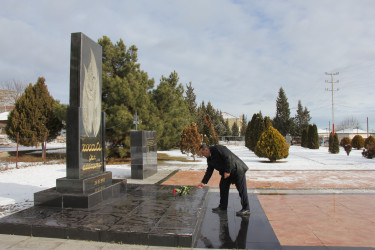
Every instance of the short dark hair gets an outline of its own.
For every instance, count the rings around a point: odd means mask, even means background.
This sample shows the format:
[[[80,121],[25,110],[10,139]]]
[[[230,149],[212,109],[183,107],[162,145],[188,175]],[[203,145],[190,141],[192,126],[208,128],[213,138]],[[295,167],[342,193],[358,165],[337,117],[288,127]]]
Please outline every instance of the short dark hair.
[[[202,144],[199,148],[199,150],[203,150],[202,149],[204,150],[209,148],[209,146],[205,144]]]

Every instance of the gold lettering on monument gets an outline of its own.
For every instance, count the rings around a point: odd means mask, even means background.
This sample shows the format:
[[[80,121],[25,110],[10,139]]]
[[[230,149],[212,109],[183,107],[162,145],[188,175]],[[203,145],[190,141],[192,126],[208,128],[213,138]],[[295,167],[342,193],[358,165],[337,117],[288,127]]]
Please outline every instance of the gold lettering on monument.
[[[89,158],[89,162],[96,161],[96,155],[94,155],[90,154]]]
[[[94,185],[99,185],[105,182],[105,178],[102,178],[94,181]]]
[[[102,151],[102,148],[100,142],[95,143],[91,144],[82,144],[82,152],[98,152]]]
[[[83,171],[87,170],[91,170],[101,168],[102,166],[103,165],[99,162],[100,163],[87,163],[83,165],[82,169]]]

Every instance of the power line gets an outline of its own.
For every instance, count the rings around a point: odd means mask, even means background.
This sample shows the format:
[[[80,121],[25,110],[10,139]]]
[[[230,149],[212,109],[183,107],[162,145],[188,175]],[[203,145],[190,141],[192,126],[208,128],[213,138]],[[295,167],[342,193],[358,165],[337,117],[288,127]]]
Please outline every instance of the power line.
[[[330,75],[331,77],[331,81],[326,80],[325,82],[327,83],[331,83],[331,89],[326,88],[325,90],[327,91],[331,91],[332,95],[332,130],[333,134],[335,134],[334,121],[334,91],[338,91],[340,89],[334,89],[333,86],[334,83],[339,83],[339,80],[335,81],[333,80],[333,76],[339,74],[339,72],[333,73],[329,73],[325,72],[326,75]]]

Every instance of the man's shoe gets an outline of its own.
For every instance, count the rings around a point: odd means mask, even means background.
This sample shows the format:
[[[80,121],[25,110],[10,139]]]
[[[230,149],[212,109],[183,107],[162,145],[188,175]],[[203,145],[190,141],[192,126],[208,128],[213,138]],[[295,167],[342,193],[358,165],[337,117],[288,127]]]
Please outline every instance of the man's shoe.
[[[236,213],[237,216],[250,216],[251,213],[250,210],[247,210],[243,209],[237,212]]]
[[[212,208],[212,212],[222,212],[228,210],[226,209],[225,209],[219,206],[220,207],[214,208]]]

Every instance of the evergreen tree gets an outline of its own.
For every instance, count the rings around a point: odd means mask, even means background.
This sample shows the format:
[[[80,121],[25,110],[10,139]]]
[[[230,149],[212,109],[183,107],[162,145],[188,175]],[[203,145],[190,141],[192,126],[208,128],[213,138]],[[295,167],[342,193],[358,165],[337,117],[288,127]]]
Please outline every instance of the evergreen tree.
[[[203,129],[205,117],[207,114],[210,118],[211,124],[212,124],[218,136],[225,136],[231,133],[230,130],[229,125],[227,128],[224,119],[220,110],[215,110],[210,101],[206,106],[203,100],[201,104],[197,109],[196,122],[198,126],[198,130],[202,135],[203,133]]]
[[[203,134],[204,121],[206,114],[206,107],[204,101],[202,101],[202,102],[198,108],[197,107],[197,112],[196,121],[195,121],[198,127],[198,132],[201,134]]]
[[[269,127],[273,127],[271,118],[269,116],[265,116],[264,119],[265,130],[269,128]]]
[[[196,124],[195,123],[191,123],[188,127],[184,129],[181,138],[181,142],[180,147],[181,153],[186,154],[184,153],[188,154],[191,153],[195,162],[195,156],[198,154],[200,145],[201,145],[201,140],[200,135],[198,132],[198,128]]]
[[[214,127],[211,122],[211,118],[207,115],[206,115],[204,120],[203,133],[203,143],[207,144],[208,145],[214,145],[218,144],[218,138],[216,133]]]
[[[192,85],[190,81],[188,86],[186,83],[186,92],[185,90],[186,95],[185,99],[187,103],[190,114],[193,120],[197,120],[195,118],[197,111],[196,96],[194,92],[194,87],[193,89]]]
[[[232,136],[239,136],[239,128],[236,122],[235,123],[234,122],[231,130],[232,132]]]
[[[335,134],[331,132],[329,138],[329,152],[335,154],[339,153],[339,142],[338,137],[336,133]]]
[[[245,136],[246,132],[247,123],[245,115],[243,113],[242,117],[241,128],[240,132],[240,136]]]
[[[155,104],[159,111],[158,113],[160,118],[163,122],[162,130],[158,137],[158,146],[161,149],[170,149],[179,145],[180,141],[180,135],[183,130],[191,121],[188,105],[183,95],[184,89],[182,85],[178,83],[179,79],[178,75],[174,70],[167,79],[163,75],[159,84],[153,93],[153,99]]]
[[[307,148],[308,146],[308,141],[309,127],[307,127],[303,129],[301,139],[301,146]]]
[[[56,116],[59,121],[63,124],[63,127],[65,130],[66,126],[66,118],[67,120],[66,114],[67,116],[67,111],[68,105],[64,104],[60,104],[60,101],[56,99],[53,105],[53,109]]]
[[[315,124],[313,125],[309,125],[308,132],[308,148],[313,149],[319,149],[319,138],[317,130],[317,126]]]
[[[285,136],[289,133],[290,127],[290,113],[289,104],[283,88],[280,88],[277,100],[276,101],[276,115],[274,119],[273,120],[273,124],[274,128],[278,130],[283,136]]]
[[[298,106],[296,114],[294,119],[295,125],[295,133],[294,135],[298,136],[302,136],[302,132],[309,124],[310,119],[311,121],[310,113],[305,106],[304,110],[300,100],[298,102]]]
[[[49,93],[43,77],[39,77],[35,85],[30,83],[23,94],[19,97],[15,104],[15,108],[9,113],[8,120],[6,127],[6,133],[11,140],[15,142],[17,139],[17,133],[19,133],[19,144],[26,146],[36,146],[41,144],[44,153],[45,144],[42,142],[54,140],[63,127],[63,123],[59,120],[54,111],[54,105],[55,101]]]
[[[263,157],[268,158],[271,162],[275,162],[275,161],[280,159],[287,158],[289,154],[289,146],[283,136],[275,129],[271,126],[265,131],[264,131],[259,139],[255,148],[254,153],[259,157]]]
[[[229,124],[228,120],[226,120],[224,126],[225,124],[225,131],[224,136],[231,136],[232,134],[232,132],[229,126]]]
[[[251,121],[249,121],[246,127],[245,136],[245,147],[249,148],[250,139],[249,139],[251,128]]]
[[[258,113],[253,115],[252,119],[250,122],[250,126],[248,126],[247,133],[248,131],[247,138],[247,142],[246,144],[248,148],[253,152],[261,135],[265,130],[265,126],[262,114],[261,115],[261,112]]]
[[[130,151],[130,142],[129,133],[131,129],[135,128],[133,121],[136,110],[140,121],[139,129],[152,130],[157,130],[158,140],[161,134],[162,124],[158,116],[158,111],[151,99],[151,91],[154,86],[154,80],[148,78],[148,74],[141,70],[137,55],[138,49],[133,45],[127,48],[121,38],[115,45],[108,37],[104,36],[98,42],[102,47],[103,52],[102,77],[103,80],[102,85],[103,99],[102,106],[103,110],[106,114],[106,140],[109,144],[108,150],[106,151],[109,157],[125,157],[129,155]],[[180,135],[180,131],[177,137]]]

